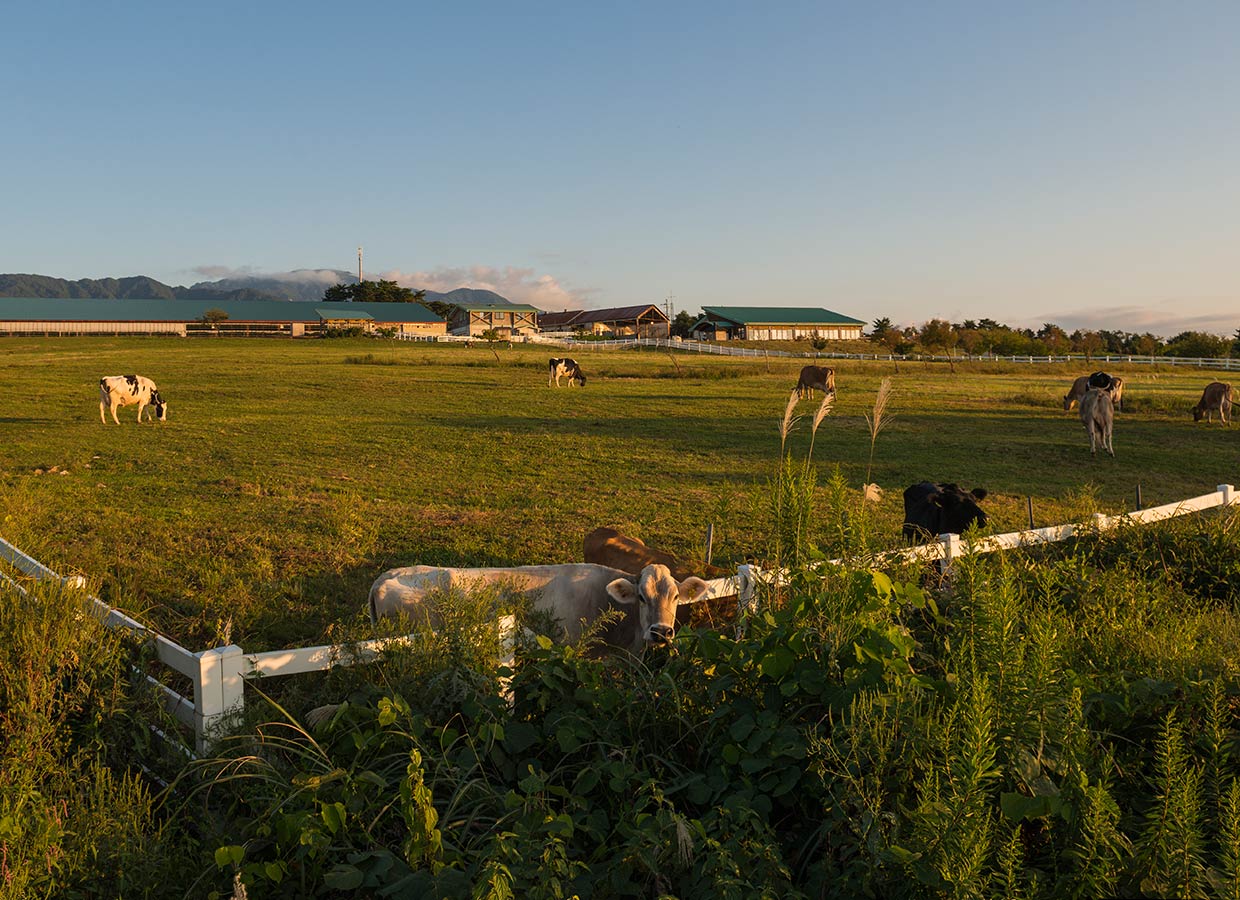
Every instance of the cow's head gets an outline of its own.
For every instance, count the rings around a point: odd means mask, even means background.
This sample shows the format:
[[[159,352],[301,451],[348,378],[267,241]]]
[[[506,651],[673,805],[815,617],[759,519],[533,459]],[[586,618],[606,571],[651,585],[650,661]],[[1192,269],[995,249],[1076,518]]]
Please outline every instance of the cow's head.
[[[154,407],[156,416],[160,421],[166,421],[167,417],[167,409],[168,405],[160,395],[158,390],[153,390],[151,396],[151,405]]]
[[[652,564],[644,568],[635,582],[626,578],[617,578],[606,586],[607,594],[617,603],[625,605],[637,604],[639,638],[634,641],[634,650],[652,644],[668,644],[674,635],[677,607],[681,604],[697,602],[708,591],[708,585],[701,579],[692,575],[677,584],[666,565]]]
[[[570,377],[575,378],[578,382],[580,386],[584,387],[586,383],[586,377],[578,366],[572,373]]]
[[[953,484],[942,485],[943,489],[931,496],[930,501],[942,511],[939,533],[951,533],[962,534],[975,523],[978,528],[985,528],[987,521],[987,515],[977,503],[987,497],[987,491],[983,488],[976,488],[967,492]]]
[[[1204,415],[1204,404],[1199,404],[1191,409],[1194,417],[1194,422],[1200,422]]]

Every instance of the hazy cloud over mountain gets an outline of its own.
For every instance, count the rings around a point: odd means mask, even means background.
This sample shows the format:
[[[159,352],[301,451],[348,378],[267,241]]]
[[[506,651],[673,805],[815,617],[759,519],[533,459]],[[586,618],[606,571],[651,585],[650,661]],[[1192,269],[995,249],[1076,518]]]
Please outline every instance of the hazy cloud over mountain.
[[[462,287],[491,290],[516,303],[526,303],[548,311],[584,308],[591,291],[568,288],[551,275],[538,273],[532,268],[473,266],[455,268],[443,267],[429,271],[405,272],[394,270],[383,272],[380,277],[394,281],[402,286],[444,293]]]
[[[258,279],[299,283],[312,283],[330,286],[339,282],[342,275],[340,271],[328,269],[306,269],[283,272],[266,272],[253,267],[231,267],[219,265],[205,265],[193,268],[192,272],[205,279],[220,280],[243,279]]]
[[[468,267],[442,267],[428,271],[405,272],[399,269],[364,273],[369,278],[392,280],[405,287],[444,293],[463,287],[490,290],[514,302],[531,304],[547,311],[584,308],[592,291],[569,288],[551,274],[541,274],[532,268],[478,266]],[[330,286],[342,281],[350,283],[356,280],[354,273],[330,269],[302,269],[283,272],[266,272],[253,267],[233,267],[218,265],[204,265],[192,269],[193,273],[210,280],[227,284],[284,282],[288,284]]]

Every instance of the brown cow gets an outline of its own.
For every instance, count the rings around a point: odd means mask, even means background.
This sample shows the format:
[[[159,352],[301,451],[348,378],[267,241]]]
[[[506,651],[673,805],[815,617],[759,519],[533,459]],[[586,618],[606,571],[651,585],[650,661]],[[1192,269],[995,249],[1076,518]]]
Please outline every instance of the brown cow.
[[[1086,375],[1075,379],[1069,391],[1063,398],[1063,407],[1065,411],[1070,411],[1073,406],[1077,404],[1089,388],[1089,384],[1090,376]]]
[[[835,395],[835,373],[833,368],[808,365],[801,369],[796,390],[799,399],[812,398],[814,388],[820,389],[825,395]]]
[[[1216,382],[1209,383],[1204,390],[1201,398],[1192,410],[1195,422],[1199,422],[1203,416],[1207,417],[1207,422],[1211,422],[1213,413],[1217,409],[1221,420],[1225,425],[1229,424],[1233,393],[1231,383]]]
[[[1113,405],[1116,410],[1123,411],[1122,401],[1124,386],[1124,380],[1117,376],[1112,378],[1112,386],[1110,390]]]

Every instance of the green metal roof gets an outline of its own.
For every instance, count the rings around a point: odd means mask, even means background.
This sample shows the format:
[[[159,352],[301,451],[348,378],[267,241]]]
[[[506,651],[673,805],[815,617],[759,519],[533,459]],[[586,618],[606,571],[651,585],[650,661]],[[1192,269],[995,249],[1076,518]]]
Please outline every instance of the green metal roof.
[[[372,319],[379,322],[406,323],[437,323],[444,320],[419,303],[369,303],[289,301],[170,300],[160,299],[82,299],[0,298],[0,321],[88,321],[111,322],[191,322],[200,320],[208,309],[220,309],[227,313],[229,322],[318,322],[326,318]]]
[[[865,326],[865,322],[822,308],[792,307],[703,307],[704,318],[714,321],[722,320],[737,325],[854,325]]]
[[[452,305],[464,311],[470,312],[483,311],[519,312],[532,312],[537,313],[542,312],[538,308],[527,304],[521,304],[506,301],[502,302],[480,303],[453,303]]]
[[[333,309],[320,307],[316,307],[315,311],[321,319],[330,320],[373,320],[374,317],[360,308],[352,309]]]

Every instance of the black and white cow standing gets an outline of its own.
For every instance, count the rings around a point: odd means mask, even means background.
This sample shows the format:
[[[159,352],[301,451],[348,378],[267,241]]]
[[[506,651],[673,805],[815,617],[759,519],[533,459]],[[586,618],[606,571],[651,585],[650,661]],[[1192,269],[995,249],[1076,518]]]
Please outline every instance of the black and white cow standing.
[[[155,416],[161,422],[167,419],[167,404],[161,396],[154,382],[145,377],[136,375],[104,376],[100,381],[100,409],[101,421],[106,424],[106,412],[110,411],[114,422],[119,425],[119,420],[116,413],[118,407],[133,405],[138,405],[138,422],[142,421],[143,411],[149,406],[153,407]]]
[[[569,380],[568,384],[571,387],[575,381],[584,387],[586,381],[586,377],[575,360],[571,358],[550,358],[549,363],[549,387],[553,384],[558,387],[560,377],[567,376]]]

